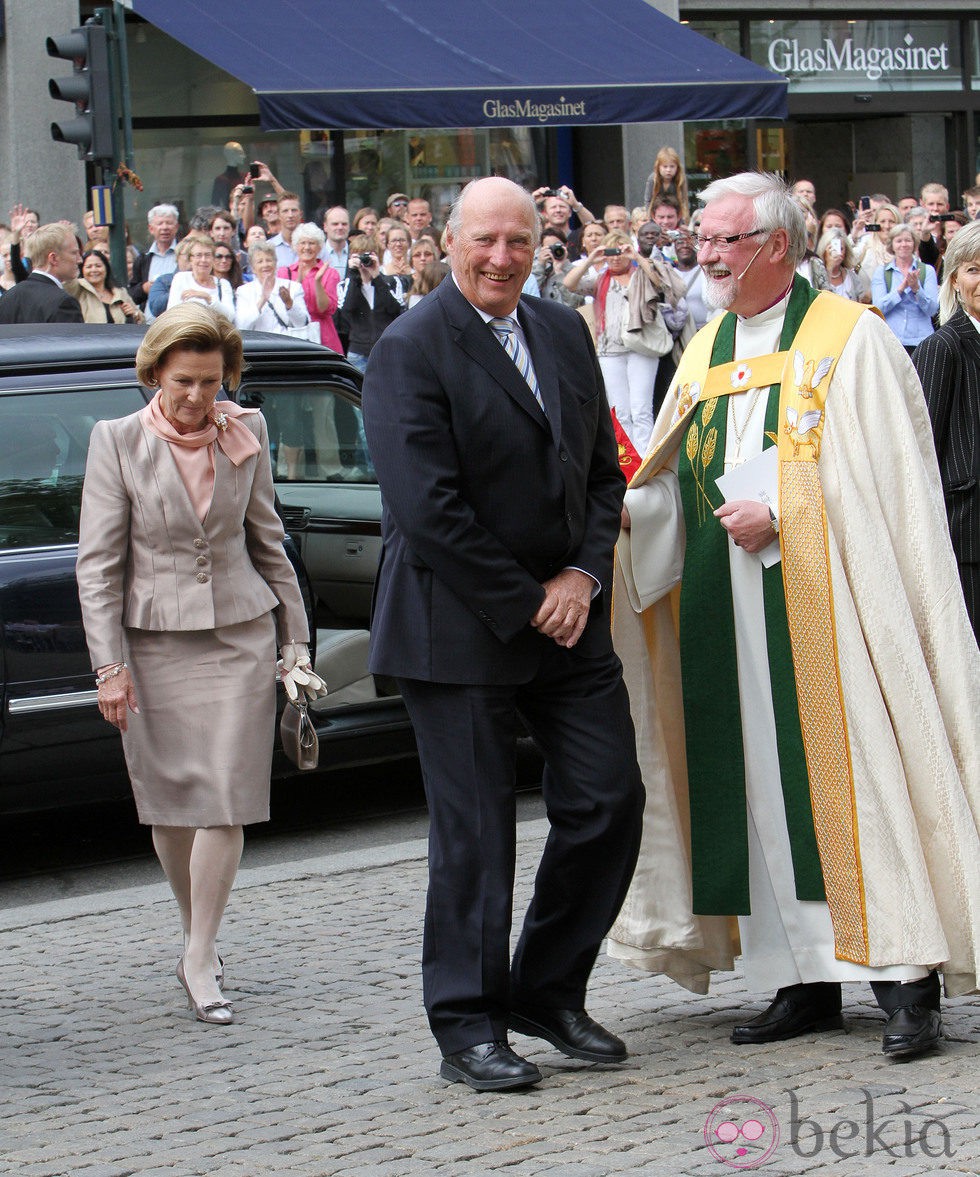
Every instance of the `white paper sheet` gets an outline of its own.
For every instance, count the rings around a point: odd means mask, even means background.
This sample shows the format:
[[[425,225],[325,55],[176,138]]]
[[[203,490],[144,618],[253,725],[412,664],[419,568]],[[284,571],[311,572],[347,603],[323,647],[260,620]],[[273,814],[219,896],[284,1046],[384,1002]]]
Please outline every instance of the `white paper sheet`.
[[[726,502],[747,500],[764,503],[777,514],[779,465],[777,446],[771,446],[755,457],[735,467],[715,480]],[[781,557],[778,537],[758,554],[764,567],[768,568],[778,563]]]

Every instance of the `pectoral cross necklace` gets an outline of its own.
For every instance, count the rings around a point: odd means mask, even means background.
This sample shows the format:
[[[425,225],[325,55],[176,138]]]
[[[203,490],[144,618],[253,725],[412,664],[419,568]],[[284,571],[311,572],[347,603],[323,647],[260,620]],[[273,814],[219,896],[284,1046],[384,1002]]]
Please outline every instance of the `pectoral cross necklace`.
[[[741,448],[744,435],[761,396],[762,388],[757,388],[753,391],[748,410],[743,420],[741,428],[737,424],[735,409],[736,395],[729,396],[729,420],[735,439],[735,448],[734,455],[725,461],[726,467],[736,467],[742,465],[747,460],[741,456]]]

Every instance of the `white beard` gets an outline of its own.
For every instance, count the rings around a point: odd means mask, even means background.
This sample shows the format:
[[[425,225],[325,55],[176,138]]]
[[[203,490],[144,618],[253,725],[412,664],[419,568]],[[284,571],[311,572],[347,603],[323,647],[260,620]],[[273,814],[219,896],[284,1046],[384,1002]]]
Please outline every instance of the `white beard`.
[[[711,277],[702,271],[704,275],[704,292],[703,297],[706,304],[715,309],[727,310],[735,299],[737,292],[737,284],[733,275],[720,279]]]

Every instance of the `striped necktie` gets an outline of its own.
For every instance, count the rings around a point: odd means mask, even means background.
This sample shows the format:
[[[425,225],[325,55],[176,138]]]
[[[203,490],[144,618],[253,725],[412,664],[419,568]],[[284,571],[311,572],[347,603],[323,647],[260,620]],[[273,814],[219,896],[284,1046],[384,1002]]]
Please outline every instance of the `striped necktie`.
[[[489,325],[527,383],[541,409],[545,411],[542,397],[529,353],[517,334],[513,320],[508,318],[497,317],[489,319]]]

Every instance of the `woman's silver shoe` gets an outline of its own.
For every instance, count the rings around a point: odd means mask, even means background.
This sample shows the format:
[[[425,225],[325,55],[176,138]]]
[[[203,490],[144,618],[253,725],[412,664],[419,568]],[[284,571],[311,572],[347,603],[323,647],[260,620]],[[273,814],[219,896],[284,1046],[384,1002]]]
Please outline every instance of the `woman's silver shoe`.
[[[187,983],[183,963],[183,956],[177,963],[176,976],[186,992],[188,1003],[188,1008],[193,1009],[197,1020],[205,1023],[226,1025],[233,1024],[234,1016],[231,1003],[226,1000],[204,1003],[197,1003],[194,999]]]

